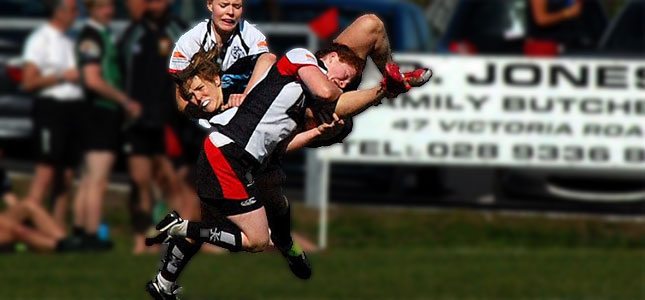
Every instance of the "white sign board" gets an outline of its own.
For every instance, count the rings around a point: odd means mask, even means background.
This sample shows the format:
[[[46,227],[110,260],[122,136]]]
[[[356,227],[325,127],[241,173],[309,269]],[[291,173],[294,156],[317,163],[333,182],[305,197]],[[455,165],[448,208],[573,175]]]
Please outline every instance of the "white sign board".
[[[398,55],[396,60],[403,63],[431,66],[435,75],[430,83],[394,100],[385,100],[382,105],[371,108],[355,119],[353,132],[342,144],[316,151],[316,157],[325,161],[369,162],[389,163],[483,165],[497,166],[624,169],[634,170],[645,168],[645,61],[628,60],[576,59],[538,59],[417,55]],[[364,86],[376,85],[377,80],[367,79]]]

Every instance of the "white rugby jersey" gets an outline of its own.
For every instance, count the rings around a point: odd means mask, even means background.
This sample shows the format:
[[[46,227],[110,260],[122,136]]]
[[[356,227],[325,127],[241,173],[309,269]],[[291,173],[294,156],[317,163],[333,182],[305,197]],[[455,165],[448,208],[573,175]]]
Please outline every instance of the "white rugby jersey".
[[[305,49],[295,49],[290,51],[276,63],[260,81],[253,87],[240,107],[228,110],[214,117],[210,122],[218,129],[209,136],[214,145],[221,146],[234,142],[261,163],[275,150],[278,144],[295,134],[297,129],[304,121],[304,110],[307,101],[311,101],[305,86],[300,82],[297,74],[299,69],[305,66],[317,66],[325,75],[327,71],[322,61],[318,60],[313,53]]]
[[[224,90],[235,88],[228,93],[238,93],[244,90],[249,80],[257,59],[261,54],[269,52],[268,45],[265,37],[255,26],[244,20],[241,20],[234,33],[222,46],[222,52],[218,61],[221,65],[222,71],[222,86]],[[176,44],[170,61],[169,68],[169,73],[176,73],[181,71],[188,67],[193,56],[203,47],[204,50],[211,50],[217,43],[213,30],[212,20],[208,19],[200,23],[180,37]]]

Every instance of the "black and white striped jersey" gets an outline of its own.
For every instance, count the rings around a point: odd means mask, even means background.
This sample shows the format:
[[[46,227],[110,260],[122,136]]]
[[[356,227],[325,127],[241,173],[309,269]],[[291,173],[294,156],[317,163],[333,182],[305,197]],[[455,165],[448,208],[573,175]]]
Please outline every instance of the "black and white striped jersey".
[[[235,94],[243,92],[250,78],[256,62],[260,55],[269,52],[268,45],[265,37],[255,26],[244,20],[241,20],[229,40],[220,45],[221,51],[218,61],[222,68],[221,81],[226,95]],[[209,50],[218,44],[212,31],[213,29],[212,20],[204,20],[180,37],[175,46],[169,65],[169,73],[178,73],[188,67],[192,58],[200,49]]]
[[[305,66],[318,66],[323,73],[327,72],[323,63],[315,57],[313,53],[305,49],[295,49],[290,51],[276,63],[252,89],[240,107],[231,109],[216,116],[209,121],[218,129],[210,135],[210,139],[217,147],[233,142],[242,148],[261,163],[274,151],[279,143],[289,138],[296,133],[296,129],[304,122],[304,109],[309,97],[305,86],[300,81],[297,74],[299,69]]]

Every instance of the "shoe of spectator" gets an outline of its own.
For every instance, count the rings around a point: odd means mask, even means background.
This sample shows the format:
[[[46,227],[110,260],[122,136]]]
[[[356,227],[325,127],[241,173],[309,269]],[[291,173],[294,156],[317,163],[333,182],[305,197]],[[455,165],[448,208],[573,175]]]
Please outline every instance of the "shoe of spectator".
[[[101,240],[96,237],[87,237],[82,241],[83,247],[82,245],[83,250],[91,252],[97,252],[108,251],[112,249],[114,245],[112,241],[110,240]]]
[[[163,290],[155,278],[146,284],[146,290],[151,297],[155,300],[177,300],[179,299],[177,295],[179,294],[182,288],[175,284],[172,289],[172,292],[169,294],[163,291]]]
[[[84,250],[84,245],[83,241],[81,237],[73,235],[61,240],[57,243],[55,251],[58,252],[79,252]]]

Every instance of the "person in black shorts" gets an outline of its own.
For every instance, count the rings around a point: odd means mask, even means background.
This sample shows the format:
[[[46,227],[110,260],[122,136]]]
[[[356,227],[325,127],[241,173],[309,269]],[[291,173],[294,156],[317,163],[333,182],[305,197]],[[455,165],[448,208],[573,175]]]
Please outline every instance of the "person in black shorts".
[[[75,199],[74,210],[74,235],[82,240],[84,245],[90,250],[105,250],[111,248],[111,243],[99,240],[97,234],[102,215],[102,202],[108,184],[110,172],[116,158],[116,154],[121,144],[121,132],[125,118],[124,113],[131,119],[136,119],[140,114],[141,109],[139,103],[128,97],[123,91],[117,56],[117,50],[113,42],[113,35],[108,26],[114,13],[114,6],[112,0],[84,0],[90,17],[80,32],[77,40],[76,49],[83,86],[88,104],[88,108],[85,114],[85,127],[86,131],[84,137],[85,167],[80,186]]]
[[[45,3],[50,11],[50,19],[31,34],[25,45],[23,55],[24,60],[22,89],[35,95],[33,112],[34,138],[36,147],[37,163],[35,173],[28,193],[23,201],[35,203],[42,206],[48,187],[53,186],[51,195],[54,200],[54,215],[59,224],[65,225],[68,207],[68,199],[74,168],[78,165],[80,154],[80,120],[84,106],[82,90],[78,83],[79,77],[74,58],[73,42],[65,33],[72,26],[77,14],[76,2],[72,0],[66,1],[46,1]]]
[[[165,127],[169,122],[171,114],[175,109],[174,99],[175,93],[173,80],[166,71],[174,43],[185,29],[184,23],[170,13],[170,0],[148,0],[146,11],[141,19],[132,23],[126,30],[119,44],[122,70],[127,94],[138,101],[142,108],[141,116],[127,126],[124,135],[125,139],[123,149],[128,158],[129,173],[132,181],[131,204],[131,216],[133,229],[135,233],[135,242],[133,253],[140,254],[146,250],[144,242],[146,230],[152,226],[151,210],[154,204],[152,184],[155,177],[163,181],[161,187],[168,201],[176,202],[179,190],[178,181],[172,165],[166,154],[165,135]]]

